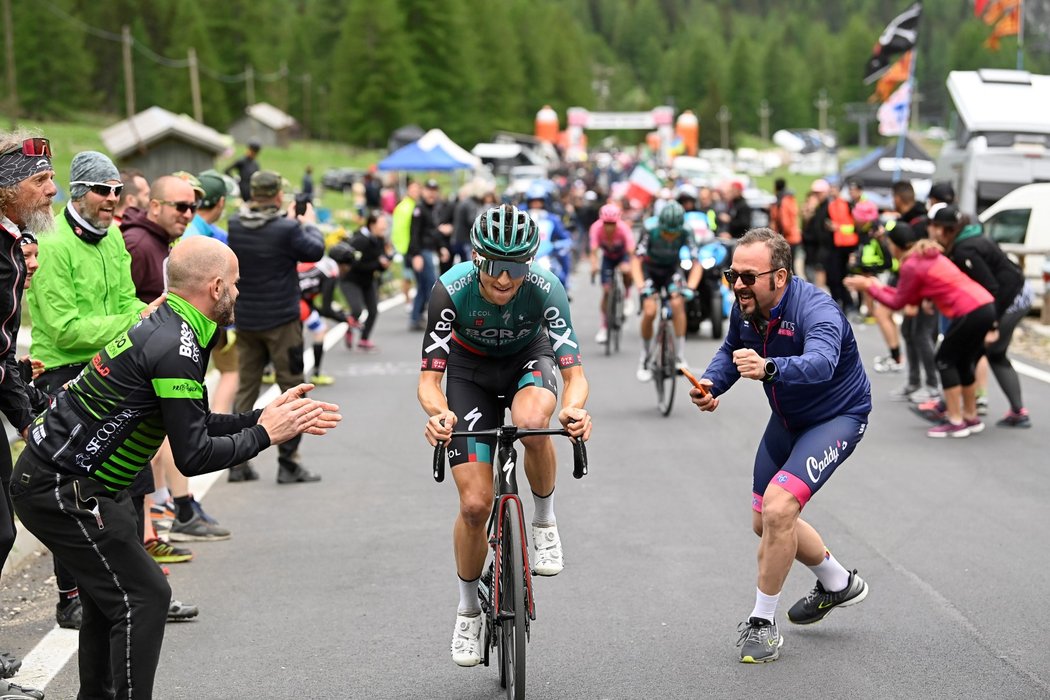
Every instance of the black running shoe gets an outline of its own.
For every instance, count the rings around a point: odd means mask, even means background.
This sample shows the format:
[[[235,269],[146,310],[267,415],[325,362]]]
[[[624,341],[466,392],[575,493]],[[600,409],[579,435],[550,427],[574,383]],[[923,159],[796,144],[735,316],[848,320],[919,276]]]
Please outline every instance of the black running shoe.
[[[82,624],[83,610],[82,604],[78,596],[65,604],[56,604],[56,621],[60,628],[79,630]]]
[[[853,605],[864,600],[868,593],[868,587],[865,581],[854,570],[850,573],[847,585],[843,590],[835,592],[827,592],[819,581],[811,592],[792,606],[786,615],[791,623],[801,625],[815,623],[823,619],[836,607]]]
[[[750,617],[748,621],[740,623],[738,627],[741,633],[736,646],[741,647],[741,663],[763,663],[776,660],[779,656],[779,650],[783,643],[783,639],[780,635],[775,621],[770,621],[763,618]]]

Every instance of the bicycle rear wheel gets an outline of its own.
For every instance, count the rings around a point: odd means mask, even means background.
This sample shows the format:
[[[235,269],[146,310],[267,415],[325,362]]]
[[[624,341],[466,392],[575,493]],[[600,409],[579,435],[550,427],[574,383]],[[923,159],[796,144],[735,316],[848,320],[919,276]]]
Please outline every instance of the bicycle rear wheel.
[[[522,527],[519,510],[513,502],[508,502],[504,508],[499,555],[500,559],[499,576],[500,589],[498,614],[500,629],[498,635],[498,652],[500,664],[500,683],[506,689],[507,700],[521,700],[525,698],[526,677],[527,611],[525,597],[525,575],[523,555]]]
[[[609,341],[607,347],[607,355],[610,351],[615,352],[619,352],[620,346],[620,336],[624,320],[623,314],[624,302],[624,288],[621,280],[615,277],[610,294],[608,321]]]
[[[653,375],[658,387],[658,406],[662,415],[667,416],[672,411],[675,392],[676,376],[676,361],[675,340],[671,329],[670,322],[665,320],[661,325],[659,336],[659,345],[655,349],[655,353],[659,358],[658,367],[653,370]]]

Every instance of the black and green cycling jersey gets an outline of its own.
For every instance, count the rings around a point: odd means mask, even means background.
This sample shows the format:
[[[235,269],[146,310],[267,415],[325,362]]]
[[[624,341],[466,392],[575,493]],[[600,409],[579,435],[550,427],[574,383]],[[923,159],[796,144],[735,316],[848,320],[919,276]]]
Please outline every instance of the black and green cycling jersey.
[[[208,410],[207,393],[203,383],[211,347],[216,339],[216,324],[179,296],[170,292],[167,301],[149,316],[106,345],[32,423],[27,448],[38,457],[54,464],[59,471],[92,477],[114,492],[126,488],[149,462],[167,435],[178,469],[187,475],[218,471],[249,459],[271,444],[266,430],[257,424],[261,410],[235,415],[213,414]]]
[[[563,369],[581,364],[579,345],[572,325],[567,294],[559,279],[543,266],[533,264],[518,291],[508,304],[499,307],[481,296],[477,269],[472,261],[457,264],[440,277],[434,288],[429,304],[428,321],[422,352],[422,370],[445,371],[452,342],[475,354],[493,357],[511,357],[526,347],[541,333],[545,333],[550,342],[559,367]]]
[[[635,255],[642,259],[643,264],[659,268],[676,268],[681,264],[680,252],[683,247],[687,247],[691,259],[695,261],[698,257],[696,243],[691,230],[687,228],[683,228],[676,232],[667,232],[672,235],[665,235],[659,225],[657,217],[651,217],[644,222],[642,232],[635,250]]]

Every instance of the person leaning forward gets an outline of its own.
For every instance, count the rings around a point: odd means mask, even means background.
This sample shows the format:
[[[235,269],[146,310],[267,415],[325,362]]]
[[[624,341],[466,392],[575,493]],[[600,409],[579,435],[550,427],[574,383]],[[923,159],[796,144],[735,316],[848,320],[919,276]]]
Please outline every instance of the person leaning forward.
[[[113,339],[93,357],[87,369],[58,394],[52,406],[31,423],[27,447],[17,463],[12,484],[12,498],[20,521],[71,569],[79,583],[84,610],[79,642],[80,698],[151,698],[171,592],[164,575],[141,545],[141,534],[127,487],[148,462],[165,436],[169,436],[177,466],[187,476],[213,472],[246,460],[272,444],[279,444],[305,433],[322,435],[341,421],[337,406],[306,398],[313,385],[301,384],[287,390],[262,409],[231,415],[209,413],[203,380],[217,327],[233,323],[239,271],[236,256],[218,241],[197,236],[175,247],[169,259],[169,296],[156,312]]]

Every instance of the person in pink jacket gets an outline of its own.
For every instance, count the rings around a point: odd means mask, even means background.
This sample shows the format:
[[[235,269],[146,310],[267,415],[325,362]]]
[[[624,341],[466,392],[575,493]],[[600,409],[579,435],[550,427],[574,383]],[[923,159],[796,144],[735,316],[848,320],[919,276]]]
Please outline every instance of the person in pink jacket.
[[[845,280],[846,286],[855,291],[867,291],[877,301],[895,310],[929,300],[950,322],[935,357],[944,393],[946,422],[928,430],[927,435],[933,438],[962,438],[981,431],[985,427],[977,415],[975,385],[975,367],[984,352],[986,335],[995,329],[997,322],[994,299],[989,292],[963,272],[943,254],[941,246],[930,239],[920,239],[912,227],[902,222],[894,222],[892,228],[886,226],[892,254],[901,261],[897,287],[886,286],[871,277],[851,276]]]

